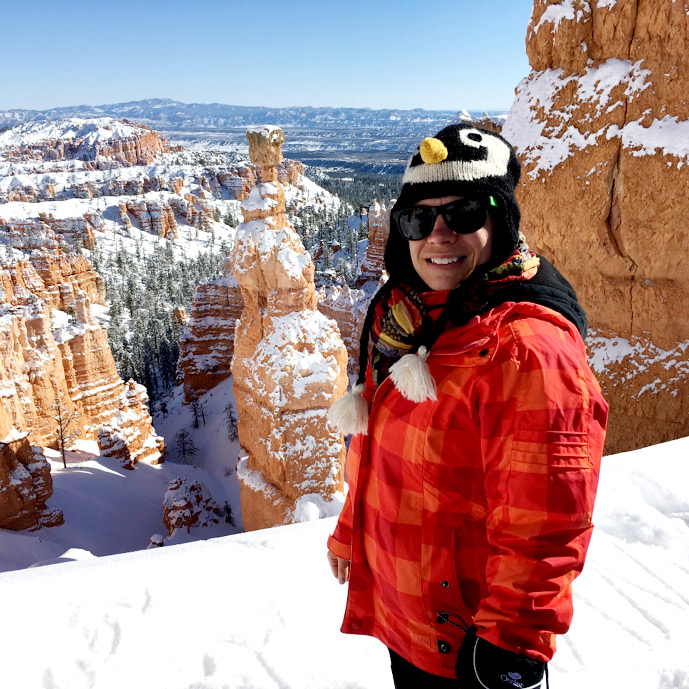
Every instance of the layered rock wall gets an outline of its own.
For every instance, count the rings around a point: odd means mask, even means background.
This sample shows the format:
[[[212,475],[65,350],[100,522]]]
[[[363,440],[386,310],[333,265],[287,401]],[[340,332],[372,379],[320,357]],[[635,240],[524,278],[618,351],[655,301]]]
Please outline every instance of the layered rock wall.
[[[183,380],[185,399],[187,403],[214,387],[231,374],[231,365],[234,348],[235,323],[242,313],[243,303],[240,287],[232,272],[232,259],[225,258],[223,276],[218,279],[198,286],[193,297],[191,314],[188,321],[186,330],[180,341],[180,353],[178,363],[178,371]]]
[[[236,329],[235,352],[232,365],[240,441],[247,454],[238,465],[244,527],[250,530],[338,512],[343,490],[344,444],[342,437],[327,425],[326,414],[329,406],[345,392],[347,355],[336,325],[316,310],[313,265],[296,232],[287,224],[283,189],[276,168],[282,159],[281,147],[285,135],[276,127],[260,127],[247,133],[252,163],[262,166],[259,181],[242,203],[244,223],[238,228],[233,259],[234,272],[241,289],[245,308]]]
[[[118,433],[125,441],[131,464],[142,459],[154,464],[163,460],[163,439],[155,434],[147,408],[146,390],[132,381],[126,384],[119,378],[108,343],[106,330],[96,323],[91,312],[91,300],[103,303],[102,283],[86,259],[72,255],[50,255],[34,252],[30,258],[0,270],[0,439],[22,437],[37,445],[57,447],[59,417],[70,419],[68,432],[76,438],[97,439],[103,427]],[[0,513],[13,511],[8,502],[17,505],[0,486]],[[7,517],[0,527],[23,528],[27,518]],[[40,509],[41,501],[36,497],[35,505]]]
[[[0,440],[0,527],[17,530],[41,526],[54,526],[63,522],[63,515],[59,510],[46,508],[46,502],[52,496],[53,488],[50,467],[40,447],[31,446],[26,439],[26,434],[13,433]]]
[[[392,203],[389,210],[385,204],[380,204],[375,200],[369,209],[368,220],[369,229],[368,234],[368,243],[365,255],[360,268],[360,272],[355,282],[355,286],[362,287],[369,282],[381,283],[384,279],[384,253],[390,229],[390,212]]]
[[[527,35],[527,49],[532,71],[520,85],[503,133],[516,147],[525,169],[518,193],[525,232],[532,246],[550,258],[574,285],[588,315],[593,338],[590,345],[594,364],[611,407],[607,450],[612,453],[689,434],[689,398],[687,388],[689,369],[689,318],[681,307],[689,295],[689,230],[684,219],[689,211],[689,51],[689,14],[686,3],[669,0],[536,0]]]
[[[147,165],[153,162],[158,154],[182,150],[178,147],[171,147],[167,139],[146,125],[130,122],[125,119],[101,118],[90,120],[74,118],[54,123],[48,122],[44,126],[42,136],[33,136],[29,141],[10,138],[15,132],[11,132],[5,137],[0,137],[0,147],[4,148],[4,156],[11,161],[56,161],[87,158],[93,160],[100,158],[110,158],[127,165]]]

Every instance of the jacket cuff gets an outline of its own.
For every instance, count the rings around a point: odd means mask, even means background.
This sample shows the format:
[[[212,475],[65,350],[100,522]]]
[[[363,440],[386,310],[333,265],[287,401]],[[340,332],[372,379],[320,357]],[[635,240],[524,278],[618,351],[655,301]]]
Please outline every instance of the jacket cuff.
[[[327,546],[328,550],[339,558],[347,560],[351,560],[351,546],[343,544],[339,541],[332,535],[328,538]]]

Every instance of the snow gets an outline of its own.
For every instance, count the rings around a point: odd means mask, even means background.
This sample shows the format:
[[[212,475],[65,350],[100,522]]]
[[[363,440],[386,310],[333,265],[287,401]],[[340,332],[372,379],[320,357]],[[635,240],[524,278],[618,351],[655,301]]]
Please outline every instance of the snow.
[[[636,337],[633,343],[628,339],[618,336],[611,338],[600,336],[593,331],[587,339],[587,343],[591,353],[589,360],[591,368],[598,374],[605,372],[610,366],[624,362],[624,369],[634,372],[644,371],[656,364],[662,364],[665,369],[671,371],[677,371],[688,368],[683,361],[689,345],[689,340],[680,342],[671,350],[664,350],[656,346],[649,340],[643,341]],[[678,364],[678,360],[683,363]]]
[[[550,4],[544,12],[532,30],[534,34],[545,24],[552,24],[551,32],[555,34],[561,21],[566,20],[574,20],[581,21],[585,13],[590,13],[590,8],[587,4],[583,5],[583,9],[575,11],[574,0],[560,0],[560,2],[555,4]]]
[[[240,205],[243,210],[250,211],[254,211],[259,210],[266,211],[278,205],[278,201],[267,194],[277,194],[277,189],[275,185],[271,184],[275,191],[267,190],[267,185],[256,185],[251,191],[249,195]],[[262,196],[265,190],[266,196]]]
[[[619,128],[613,124],[589,133],[582,133],[578,127],[571,123],[571,107],[559,112],[554,104],[556,96],[572,82],[576,83],[576,94],[572,102],[579,104],[593,104],[592,116],[599,116],[624,105],[622,101],[611,102],[612,90],[621,84],[625,86],[624,95],[630,100],[652,85],[648,79],[650,71],[642,68],[642,61],[635,62],[612,58],[596,66],[587,67],[582,74],[571,74],[566,77],[563,69],[549,69],[532,73],[518,85],[517,96],[508,115],[502,134],[522,155],[530,177],[534,179],[544,172],[549,172],[579,150],[596,145],[600,136],[609,138],[620,135]],[[677,135],[684,133],[676,127],[672,134]],[[542,110],[545,119],[539,119],[538,114]],[[557,122],[561,124],[548,124],[548,120]],[[628,136],[634,136],[632,127]],[[623,145],[627,145],[623,133]]]
[[[278,130],[280,130],[280,127],[276,125],[258,125],[247,127],[247,131],[258,133],[262,134],[264,137],[269,138]]]
[[[254,358],[256,366],[252,383],[258,394],[268,395],[273,407],[283,407],[298,399],[310,396],[321,390],[330,390],[341,369],[334,355],[342,348],[336,323],[317,311],[306,310],[267,318],[263,338],[256,347]]]
[[[5,624],[0,625],[3,686],[25,689],[108,689],[125,686],[173,689],[249,689],[392,689],[387,652],[375,639],[339,634],[347,587],[336,584],[324,557],[326,539],[336,523],[332,518],[107,557],[95,557],[98,543],[116,532],[147,541],[155,533],[163,533],[161,500],[153,501],[158,529],[142,509],[134,480],[157,481],[163,490],[162,468],[138,466],[133,473],[110,467],[108,485],[95,464],[54,471],[61,489],[50,505],[69,488],[71,501],[57,500],[65,508],[89,497],[89,508],[66,513],[66,525],[32,534],[0,531],[0,560],[19,559],[27,564],[39,560],[70,561],[0,574]],[[687,689],[689,683],[687,663],[689,600],[689,495],[689,439],[685,439],[605,458],[594,519],[596,526],[584,572],[574,585],[575,615],[570,633],[558,638],[558,650],[550,666],[551,686],[565,689],[625,687],[629,689]],[[71,522],[94,535],[91,549],[70,542],[48,550],[42,540]]]
[[[59,140],[72,141],[79,138],[85,148],[100,142],[134,137],[146,132],[144,128],[127,124],[114,118],[105,117],[88,119],[74,118],[48,121],[43,123],[27,122],[12,128],[5,132],[0,134],[0,150],[15,146],[34,145],[51,140]]]
[[[677,117],[667,115],[660,120],[654,119],[649,126],[642,126],[643,119],[627,123],[621,130],[622,143],[625,148],[633,149],[633,156],[653,155],[659,151],[663,154],[676,156],[683,161],[689,161],[689,121],[679,121]],[[611,130],[607,134],[608,138],[621,132]]]

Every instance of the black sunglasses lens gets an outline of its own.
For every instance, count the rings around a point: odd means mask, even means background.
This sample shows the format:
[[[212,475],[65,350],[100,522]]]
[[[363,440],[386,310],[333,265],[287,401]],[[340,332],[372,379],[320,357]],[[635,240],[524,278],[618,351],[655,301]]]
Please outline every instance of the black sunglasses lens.
[[[429,207],[418,206],[405,209],[395,214],[395,219],[400,232],[405,239],[417,241],[426,237],[431,234],[435,221],[436,213]]]
[[[427,237],[432,233],[438,213],[442,215],[448,227],[457,234],[469,234],[475,232],[486,224],[487,216],[487,211],[483,202],[477,199],[460,199],[441,206],[417,206],[397,211],[393,215],[393,219],[403,237],[408,240],[417,241]]]
[[[449,203],[440,208],[446,223],[453,232],[461,234],[469,234],[475,232],[485,225],[487,218],[487,212],[485,206],[480,200],[472,199],[461,199],[457,201]]]

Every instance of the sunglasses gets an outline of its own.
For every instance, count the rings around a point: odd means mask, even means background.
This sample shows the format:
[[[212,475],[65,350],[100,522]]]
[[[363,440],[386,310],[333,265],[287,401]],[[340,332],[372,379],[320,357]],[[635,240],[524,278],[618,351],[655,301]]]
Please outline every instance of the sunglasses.
[[[486,199],[464,198],[456,200],[440,206],[417,206],[393,211],[391,218],[401,234],[407,240],[416,241],[426,238],[432,233],[438,214],[442,216],[448,228],[458,234],[471,234],[484,226],[487,220],[487,206],[497,206],[495,199],[491,196]]]

